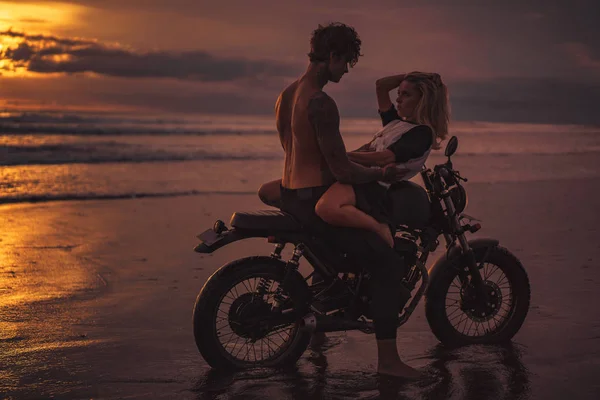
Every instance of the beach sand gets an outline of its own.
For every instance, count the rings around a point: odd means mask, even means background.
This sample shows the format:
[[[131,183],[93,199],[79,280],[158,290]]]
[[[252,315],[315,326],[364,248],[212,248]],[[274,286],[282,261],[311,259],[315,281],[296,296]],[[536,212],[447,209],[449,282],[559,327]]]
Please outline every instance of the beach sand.
[[[466,213],[483,219],[483,228],[476,236],[496,238],[520,258],[531,279],[532,301],[527,320],[510,347],[474,346],[449,352],[438,345],[425,320],[422,302],[397,337],[403,356],[409,364],[437,372],[436,382],[408,385],[376,377],[375,337],[352,331],[332,334],[322,348],[307,351],[294,369],[283,371],[262,370],[223,374],[211,371],[194,346],[191,318],[194,301],[205,280],[223,263],[246,256],[270,253],[272,247],[263,238],[239,242],[206,256],[193,252],[197,234],[210,227],[217,218],[228,223],[231,212],[264,209],[255,195],[204,195],[172,198],[55,202],[0,206],[0,398],[205,399],[342,399],[346,398],[507,399],[596,399],[600,394],[600,270],[600,216],[596,208],[600,203],[599,180],[581,180],[467,185],[470,200]],[[439,252],[427,263],[432,265]]]

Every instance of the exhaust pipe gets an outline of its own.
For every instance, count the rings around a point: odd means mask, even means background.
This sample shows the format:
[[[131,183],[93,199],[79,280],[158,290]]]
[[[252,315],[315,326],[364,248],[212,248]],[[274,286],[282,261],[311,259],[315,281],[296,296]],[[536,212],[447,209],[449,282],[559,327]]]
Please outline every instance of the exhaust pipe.
[[[349,320],[338,317],[334,317],[325,315],[316,315],[312,313],[308,313],[300,322],[300,329],[307,332],[331,332],[353,330],[360,330],[367,333],[373,332],[373,323],[365,321]]]

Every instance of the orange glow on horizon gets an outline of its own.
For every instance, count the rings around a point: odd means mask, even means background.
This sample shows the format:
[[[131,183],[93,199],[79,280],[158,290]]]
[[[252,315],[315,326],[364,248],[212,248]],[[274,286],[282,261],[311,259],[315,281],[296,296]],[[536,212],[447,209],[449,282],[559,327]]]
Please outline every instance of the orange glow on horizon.
[[[23,1],[18,3],[10,1],[0,1],[0,30],[4,31],[10,29],[44,34],[50,34],[54,32],[54,28],[67,26],[76,24],[79,16],[85,7],[72,4],[59,2],[41,2],[35,1],[31,2]]]

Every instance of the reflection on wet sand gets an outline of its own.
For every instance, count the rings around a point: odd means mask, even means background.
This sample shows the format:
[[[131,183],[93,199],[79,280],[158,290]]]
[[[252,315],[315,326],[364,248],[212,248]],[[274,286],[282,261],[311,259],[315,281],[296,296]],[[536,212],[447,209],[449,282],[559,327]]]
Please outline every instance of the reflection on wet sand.
[[[102,341],[87,338],[78,325],[89,318],[90,310],[70,302],[75,299],[80,300],[93,297],[99,284],[96,274],[91,273],[92,269],[79,258],[78,251],[84,240],[79,237],[73,223],[77,216],[69,213],[62,208],[54,207],[54,212],[49,212],[47,206],[29,207],[4,205],[0,217],[0,226],[4,227],[0,234],[0,398],[4,398],[2,393],[40,393],[41,388],[48,389],[67,390],[65,383],[72,377],[68,373],[77,368],[70,363],[71,371],[67,372],[56,358],[57,353],[77,353]]]
[[[462,393],[461,399],[483,399],[487,398],[500,399],[527,399],[530,393],[529,378],[529,372],[521,361],[521,351],[515,343],[501,346],[471,346],[460,349],[450,350],[445,349],[440,345],[436,346],[427,356],[431,361],[428,368],[440,378],[436,384],[425,388],[421,396],[426,399],[451,398],[453,393]]]
[[[246,399],[286,398],[297,399],[338,399],[361,398],[402,399],[449,399],[453,398],[468,399],[527,399],[530,395],[529,372],[521,361],[521,351],[518,345],[511,344],[500,346],[472,346],[453,350],[437,345],[419,359],[427,361],[426,370],[428,377],[418,382],[407,382],[400,379],[370,373],[355,371],[331,370],[327,359],[328,347],[312,348],[301,363],[295,368],[283,370],[261,370],[230,372],[221,372],[210,370],[198,380],[192,391],[197,393],[197,399],[210,399],[220,396],[235,398],[237,394],[243,394]]]

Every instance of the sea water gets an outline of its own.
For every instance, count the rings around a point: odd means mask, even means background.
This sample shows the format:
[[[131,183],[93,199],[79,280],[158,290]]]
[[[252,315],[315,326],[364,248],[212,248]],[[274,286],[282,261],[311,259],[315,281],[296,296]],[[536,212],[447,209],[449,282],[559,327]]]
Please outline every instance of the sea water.
[[[261,183],[282,177],[283,151],[276,130],[273,116],[153,116],[97,113],[75,114],[52,112],[34,113],[0,112],[0,203],[80,199],[101,199],[191,195],[207,193],[255,193]],[[573,125],[540,125],[457,121],[450,124],[450,134],[459,137],[459,148],[453,159],[454,167],[471,182],[491,183],[548,180],[583,179],[600,176],[600,127]],[[360,119],[344,118],[340,127],[348,151],[368,142],[382,126],[378,118]],[[432,152],[427,165],[431,166],[445,161],[442,150]]]

